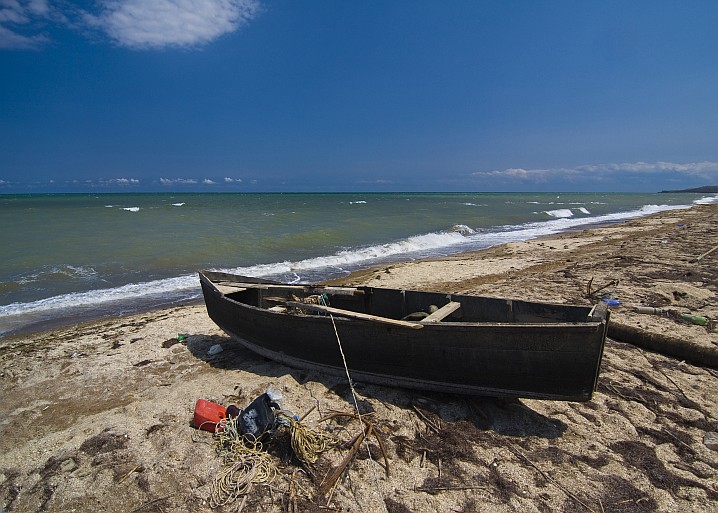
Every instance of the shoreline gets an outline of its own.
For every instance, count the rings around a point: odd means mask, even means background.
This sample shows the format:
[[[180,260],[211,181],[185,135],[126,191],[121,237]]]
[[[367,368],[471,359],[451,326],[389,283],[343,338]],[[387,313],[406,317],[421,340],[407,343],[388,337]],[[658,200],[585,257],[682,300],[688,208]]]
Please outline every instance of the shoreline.
[[[368,269],[351,275],[343,284],[422,289],[444,292],[496,296],[559,303],[592,304],[606,296],[621,301],[621,306],[611,308],[612,320],[609,326],[609,337],[703,365],[718,367],[718,337],[714,324],[718,317],[718,276],[714,256],[698,262],[691,261],[711,249],[710,242],[718,241],[718,205],[706,205],[684,210],[675,210],[581,231],[566,232],[437,259],[430,259]],[[706,327],[676,322],[675,317],[681,314],[696,315],[710,320]],[[648,315],[635,313],[636,306],[664,309],[664,315]]]
[[[112,315],[103,317],[78,315],[74,317],[55,318],[47,320],[37,321],[30,324],[10,331],[0,335],[0,348],[6,343],[19,339],[31,338],[44,336],[55,331],[59,331],[74,327],[82,327],[110,321],[120,322],[125,318],[169,310],[176,308],[195,306],[204,304],[202,298],[176,302],[170,305],[165,304],[152,307],[138,309],[129,313]]]
[[[354,280],[356,276],[362,276],[374,269],[380,269],[399,267],[419,262],[451,260],[455,258],[460,258],[464,255],[471,257],[475,254],[478,258],[482,254],[507,245],[520,244],[536,240],[551,240],[564,234],[579,233],[616,225],[622,225],[631,222],[684,210],[690,210],[700,206],[700,204],[693,204],[685,209],[670,210],[625,220],[593,222],[578,226],[569,228],[559,232],[540,236],[518,242],[512,242],[495,245],[480,249],[472,249],[435,257],[428,257],[415,260],[400,260],[382,265],[371,266],[352,271],[345,275],[320,281],[320,283],[327,283],[338,284],[349,281]],[[190,306],[204,303],[200,295],[197,299],[172,301],[159,305],[137,308],[129,307],[129,313],[101,316],[101,312],[90,314],[78,314],[68,317],[58,317],[36,321],[10,330],[0,334],[0,346],[8,341],[19,338],[28,337],[66,328],[75,325],[82,325],[112,319],[120,319],[124,317],[149,313],[154,311],[173,308],[177,306]]]
[[[227,337],[209,318],[202,303],[95,321],[13,338],[0,346],[0,454],[0,507],[6,512],[43,510],[51,512],[104,510],[108,513],[145,510],[213,512],[235,510],[239,503],[213,510],[209,505],[214,479],[225,467],[210,444],[211,435],[189,427],[197,398],[243,407],[270,387],[282,393],[282,407],[300,416],[314,429],[332,429],[344,444],[324,454],[309,468],[271,454],[280,471],[271,488],[256,484],[246,497],[246,511],[316,511],[325,507],[351,512],[374,511],[427,513],[448,510],[490,512],[601,511],[610,512],[687,511],[709,513],[718,509],[718,448],[708,440],[718,429],[718,371],[608,338],[594,399],[584,403],[531,400],[512,401],[419,392],[355,383],[358,398],[382,438],[390,468],[389,475],[362,450],[330,498],[318,495],[319,482],[342,461],[357,427],[318,422],[332,411],[352,412],[354,404],[345,379],[289,368],[255,355]],[[718,242],[718,205],[706,205],[648,216],[590,230],[563,233],[447,257],[382,266],[350,275],[342,282],[589,304],[605,293],[624,302],[612,311],[612,321],[647,332],[670,335],[707,347],[718,347],[717,332],[669,317],[634,314],[631,305],[656,306],[718,318],[718,251],[692,262]],[[371,438],[372,455],[381,452]]]

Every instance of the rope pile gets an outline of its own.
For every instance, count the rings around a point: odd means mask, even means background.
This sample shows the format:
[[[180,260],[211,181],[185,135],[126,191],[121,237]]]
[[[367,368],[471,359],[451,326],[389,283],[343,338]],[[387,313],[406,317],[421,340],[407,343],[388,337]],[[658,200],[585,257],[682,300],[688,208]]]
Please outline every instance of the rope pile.
[[[214,443],[226,466],[215,477],[211,491],[210,506],[214,508],[230,504],[248,493],[253,485],[260,484],[270,485],[278,475],[279,471],[271,456],[265,451],[262,443],[251,435],[240,433],[238,417],[230,417],[219,424],[214,436]],[[319,454],[334,446],[337,440],[332,436],[305,426],[289,412],[280,410],[276,412],[278,428],[268,433],[274,437],[288,432],[291,448],[298,459],[305,464],[311,464],[317,461]]]
[[[240,433],[238,427],[238,417],[233,417],[220,424],[215,434],[215,443],[219,452],[225,463],[226,467],[217,474],[213,483],[210,501],[210,506],[214,508],[231,503],[250,491],[252,484],[271,484],[278,474],[278,470],[268,453],[264,451],[260,441]]]
[[[332,436],[322,432],[314,430],[304,425],[290,414],[286,412],[280,411],[277,415],[283,423],[289,423],[290,442],[293,451],[299,460],[306,464],[311,464],[316,462],[320,453],[325,451],[332,447],[336,444],[336,439]]]

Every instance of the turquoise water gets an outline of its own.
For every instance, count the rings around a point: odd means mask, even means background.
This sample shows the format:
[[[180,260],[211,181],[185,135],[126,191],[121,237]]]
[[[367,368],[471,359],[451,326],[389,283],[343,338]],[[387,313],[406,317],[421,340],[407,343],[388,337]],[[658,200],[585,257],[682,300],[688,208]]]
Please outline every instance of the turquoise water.
[[[716,202],[718,198],[699,194],[664,194],[507,193],[393,194],[190,194],[12,195],[0,196],[0,217],[4,242],[0,247],[0,335],[69,318],[79,320],[194,300],[201,296],[195,272],[200,269],[218,269],[297,282],[315,281],[386,262],[449,254],[576,228],[589,224],[614,222],[673,208],[689,207],[695,202]]]

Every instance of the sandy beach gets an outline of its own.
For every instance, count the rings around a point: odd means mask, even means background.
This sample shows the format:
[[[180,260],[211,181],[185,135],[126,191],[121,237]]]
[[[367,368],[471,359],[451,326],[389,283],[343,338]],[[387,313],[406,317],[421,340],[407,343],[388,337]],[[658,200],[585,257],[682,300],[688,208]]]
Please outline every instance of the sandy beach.
[[[4,512],[60,511],[151,512],[267,511],[508,512],[718,512],[718,338],[713,321],[701,326],[679,316],[683,313],[718,321],[718,251],[707,253],[718,244],[718,205],[698,205],[613,225],[537,239],[444,258],[398,264],[359,272],[337,282],[527,299],[558,303],[591,304],[603,298],[616,299],[597,391],[587,403],[494,399],[432,394],[360,384],[355,389],[387,452],[388,474],[383,466],[379,442],[370,437],[370,453],[363,448],[330,495],[319,494],[320,483],[343,459],[359,425],[318,421],[332,411],[352,412],[354,406],[346,380],[282,366],[254,354],[232,341],[211,322],[203,305],[185,306],[0,340],[0,506]],[[305,425],[330,432],[340,439],[339,446],[322,454],[316,464],[304,466],[275,447],[270,452],[279,472],[271,484],[255,484],[244,499],[214,510],[210,506],[214,482],[225,466],[211,444],[212,435],[189,426],[197,398],[243,407],[270,387],[282,393],[282,407],[304,418]],[[667,310],[662,316],[635,312],[635,306]],[[210,356],[209,349],[219,343],[223,351]]]

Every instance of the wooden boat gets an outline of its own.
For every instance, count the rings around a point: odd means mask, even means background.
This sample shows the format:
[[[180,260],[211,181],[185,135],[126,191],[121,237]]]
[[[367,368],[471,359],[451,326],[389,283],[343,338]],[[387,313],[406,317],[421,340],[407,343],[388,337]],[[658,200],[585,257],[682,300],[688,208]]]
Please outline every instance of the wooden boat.
[[[314,285],[291,285],[217,272],[202,271],[199,275],[208,314],[219,327],[247,348],[263,356],[293,367],[346,376],[338,339],[353,381],[426,390],[481,395],[576,401],[589,401],[597,383],[609,317],[605,302],[594,306],[570,306],[476,296],[367,287],[334,287]],[[425,312],[421,321],[402,320],[414,312]]]

